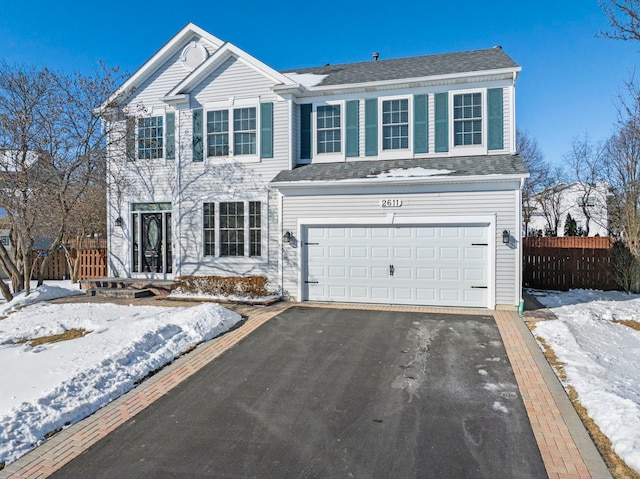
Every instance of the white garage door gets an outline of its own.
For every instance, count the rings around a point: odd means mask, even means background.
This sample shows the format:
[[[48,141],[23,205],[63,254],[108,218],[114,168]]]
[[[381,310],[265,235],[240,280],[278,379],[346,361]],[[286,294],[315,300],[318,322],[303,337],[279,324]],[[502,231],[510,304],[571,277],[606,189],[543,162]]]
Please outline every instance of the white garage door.
[[[489,253],[488,226],[447,225],[443,226],[361,226],[329,227],[311,226],[306,229],[304,256],[306,261],[305,296],[307,300],[324,301],[386,303],[451,306],[487,307],[489,290],[488,277],[488,263]]]

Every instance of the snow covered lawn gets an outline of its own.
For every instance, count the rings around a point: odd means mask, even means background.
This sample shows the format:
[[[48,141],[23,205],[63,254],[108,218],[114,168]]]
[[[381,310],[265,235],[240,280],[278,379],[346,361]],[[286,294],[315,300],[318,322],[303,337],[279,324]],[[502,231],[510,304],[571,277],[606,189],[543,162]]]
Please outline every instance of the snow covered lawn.
[[[640,295],[626,295],[621,292],[607,292],[587,290],[574,290],[567,292],[534,291],[536,298],[557,316],[558,320],[540,321],[535,324],[534,334],[544,340],[553,350],[566,371],[566,384],[574,387],[581,403],[587,410],[589,415],[609,439],[615,452],[635,471],[640,472],[640,332],[616,321],[640,321]]]
[[[112,304],[84,303],[54,304],[33,302],[78,293],[77,286],[58,282],[45,285],[28,297],[18,296],[12,302],[0,305],[0,315],[9,315],[0,321],[0,455],[0,462],[10,463],[42,442],[45,434],[82,419],[135,386],[137,381],[199,343],[212,338],[228,330],[241,320],[241,316],[214,303],[207,303],[188,308],[144,306],[124,306]],[[88,331],[86,335],[75,339],[35,346],[20,341],[59,334],[72,329]]]

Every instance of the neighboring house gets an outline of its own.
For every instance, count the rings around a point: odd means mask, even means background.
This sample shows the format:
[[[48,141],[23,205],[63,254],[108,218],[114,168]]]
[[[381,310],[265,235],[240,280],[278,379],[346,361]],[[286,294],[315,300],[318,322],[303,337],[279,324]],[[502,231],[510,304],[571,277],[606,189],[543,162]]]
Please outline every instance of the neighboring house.
[[[521,184],[528,175],[515,149],[515,81],[521,69],[499,46],[483,50],[319,67],[279,72],[238,48],[189,23],[162,47],[104,105],[123,110],[111,135],[109,173],[108,227],[110,276],[172,278],[182,275],[266,275],[272,287],[293,300],[515,308],[521,300]]]
[[[608,184],[602,181],[592,185],[587,185],[576,182],[568,184],[561,183],[540,193],[534,198],[530,221],[526,228],[525,234],[529,236],[565,236],[565,226],[569,216],[576,222],[576,226],[579,232],[586,236],[608,236]],[[557,228],[552,228],[557,219]]]

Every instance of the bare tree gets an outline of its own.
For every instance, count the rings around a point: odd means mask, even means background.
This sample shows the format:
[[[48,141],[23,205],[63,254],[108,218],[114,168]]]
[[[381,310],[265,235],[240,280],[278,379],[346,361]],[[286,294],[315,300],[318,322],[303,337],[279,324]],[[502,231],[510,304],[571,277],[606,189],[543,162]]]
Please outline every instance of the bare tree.
[[[532,213],[536,210],[538,194],[544,189],[547,184],[550,171],[549,165],[544,161],[544,156],[538,145],[537,141],[526,131],[517,129],[516,134],[516,144],[517,152],[521,157],[530,175],[525,181],[523,188],[522,197],[523,219],[525,236],[528,236]]]
[[[593,142],[586,133],[583,138],[575,138],[572,143],[572,151],[565,156],[566,162],[571,166],[573,174],[578,184],[578,205],[585,219],[585,223],[583,227],[584,233],[588,237],[592,221],[603,227],[608,229],[607,208],[607,191],[603,184],[605,177],[605,150],[604,145]]]
[[[609,20],[610,31],[606,31],[600,32],[600,37],[623,40],[640,40],[640,0],[604,0],[598,2]]]
[[[11,67],[1,63],[0,68],[0,170],[3,194],[0,198],[0,206],[5,209],[10,220],[13,247],[12,254],[0,245],[0,264],[12,278],[13,292],[24,288],[29,294],[29,280],[33,275],[33,247],[36,236],[50,238],[48,252],[36,273],[41,284],[48,259],[57,248],[62,247],[69,238],[71,226],[89,190],[99,184],[104,191],[105,151],[108,132],[104,129],[100,112],[93,111],[114,89],[118,81],[117,70],[104,68],[90,76],[56,74],[50,70],[24,67]],[[10,300],[10,294],[3,290],[3,294]]]
[[[537,208],[541,211],[546,223],[546,227],[544,233],[545,236],[557,236],[560,223],[562,217],[569,209],[567,205],[562,202],[562,193],[567,186],[563,181],[564,174],[561,168],[557,166],[554,168],[550,169],[548,174],[544,179],[542,191],[536,194]]]

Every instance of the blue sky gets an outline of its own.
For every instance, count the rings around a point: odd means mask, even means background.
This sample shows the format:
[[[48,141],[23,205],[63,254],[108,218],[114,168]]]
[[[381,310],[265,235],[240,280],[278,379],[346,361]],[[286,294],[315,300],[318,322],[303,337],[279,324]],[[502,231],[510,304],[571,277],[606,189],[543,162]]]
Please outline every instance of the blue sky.
[[[74,2],[62,0],[55,2],[0,0],[0,58],[11,64],[34,64],[69,71],[91,72],[102,61],[132,73],[188,22],[193,22],[221,39],[233,43],[278,70],[369,60],[373,51],[379,51],[381,59],[488,48],[499,44],[523,69],[517,84],[517,125],[536,138],[548,162],[562,164],[574,138],[587,134],[596,141],[610,136],[616,118],[615,97],[634,70],[640,56],[640,44],[596,38],[596,33],[608,26],[597,0],[478,1],[458,0],[454,2],[412,1],[402,2],[326,0],[322,3],[281,1],[205,2],[145,1]]]

